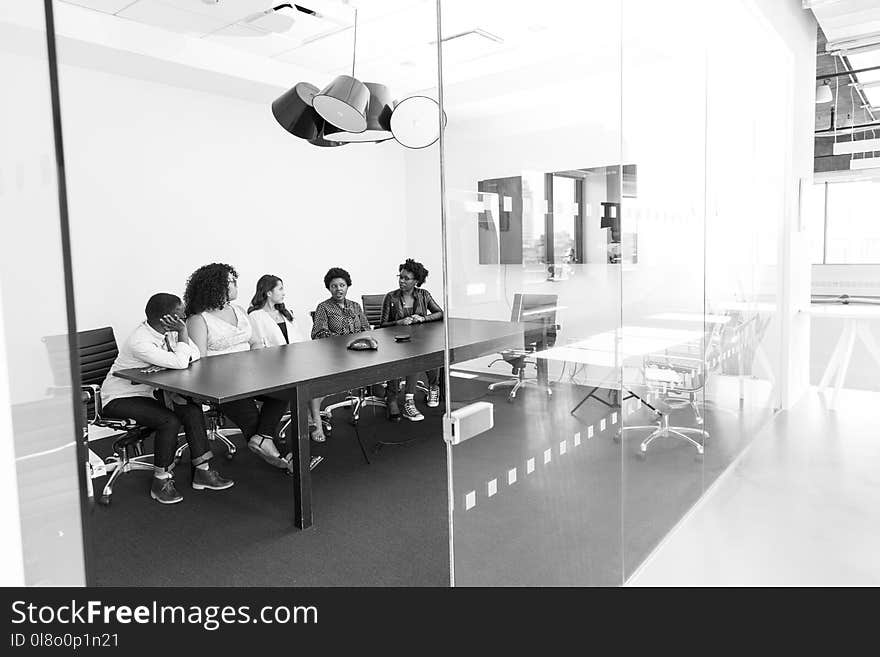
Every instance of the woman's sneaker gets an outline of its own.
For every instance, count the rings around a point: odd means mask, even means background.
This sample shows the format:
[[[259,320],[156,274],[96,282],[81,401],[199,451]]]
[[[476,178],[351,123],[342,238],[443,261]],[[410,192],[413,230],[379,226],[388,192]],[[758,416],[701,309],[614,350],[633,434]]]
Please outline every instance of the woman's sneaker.
[[[440,390],[439,385],[433,385],[429,387],[427,398],[427,406],[432,408],[440,406],[439,405]]]
[[[411,421],[420,421],[424,419],[424,416],[419,411],[416,406],[414,400],[407,399],[404,404],[402,416]]]

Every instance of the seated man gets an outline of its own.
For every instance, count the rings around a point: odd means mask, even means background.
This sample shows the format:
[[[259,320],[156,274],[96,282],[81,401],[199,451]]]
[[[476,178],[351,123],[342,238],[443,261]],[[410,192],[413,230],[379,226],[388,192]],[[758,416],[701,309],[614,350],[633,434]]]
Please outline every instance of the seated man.
[[[186,369],[191,362],[200,358],[199,350],[189,338],[185,324],[181,318],[183,311],[181,299],[173,294],[159,293],[150,298],[145,308],[146,320],[138,326],[124,343],[101,388],[104,416],[134,420],[139,424],[155,430],[154,473],[150,496],[162,504],[179,503],[183,498],[175,487],[172,473],[179,429],[183,426],[190,450],[192,466],[192,487],[197,490],[209,489],[220,490],[230,488],[235,482],[224,478],[210,466],[211,452],[208,448],[204,415],[200,405],[176,395],[172,395],[173,412],[161,401],[163,393],[146,385],[134,384],[112,374],[118,370],[156,366],[173,369]],[[172,331],[177,331],[177,341],[168,333]]]

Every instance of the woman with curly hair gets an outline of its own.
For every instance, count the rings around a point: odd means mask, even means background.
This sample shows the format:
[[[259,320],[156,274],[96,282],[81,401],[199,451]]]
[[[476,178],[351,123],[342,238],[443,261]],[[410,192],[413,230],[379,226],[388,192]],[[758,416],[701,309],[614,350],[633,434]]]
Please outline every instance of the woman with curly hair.
[[[324,275],[324,284],[331,294],[330,298],[318,304],[313,315],[312,339],[318,339],[336,335],[344,335],[357,333],[371,329],[369,322],[360,304],[346,299],[347,292],[351,284],[350,274],[342,268],[333,267]],[[312,439],[316,442],[322,442],[326,440],[323,429],[323,423],[319,421],[321,398],[312,399],[311,411],[315,427],[312,431]]]
[[[187,328],[190,336],[202,355],[208,357],[248,350],[252,347],[259,348],[263,346],[254,338],[252,327],[242,306],[232,303],[237,297],[237,272],[231,265],[219,263],[212,263],[195,270],[187,281],[184,297]],[[256,398],[249,398],[221,404],[219,409],[239,427],[250,450],[272,465],[286,470],[290,463],[281,457],[276,444],[278,426],[289,405],[288,400],[280,396],[261,396],[262,408],[258,407]]]
[[[422,263],[409,258],[399,266],[398,288],[386,294],[383,303],[380,326],[410,325],[443,320],[443,310],[434,300],[430,293],[422,287],[429,273]],[[409,374],[406,379],[403,416],[412,421],[420,421],[424,419],[423,415],[416,407],[414,399],[419,374]],[[400,385],[398,379],[389,382],[386,391],[386,399],[388,406],[388,419],[399,422],[401,416],[397,398]],[[436,408],[439,404],[439,370],[432,370],[425,373],[428,380],[427,406]]]

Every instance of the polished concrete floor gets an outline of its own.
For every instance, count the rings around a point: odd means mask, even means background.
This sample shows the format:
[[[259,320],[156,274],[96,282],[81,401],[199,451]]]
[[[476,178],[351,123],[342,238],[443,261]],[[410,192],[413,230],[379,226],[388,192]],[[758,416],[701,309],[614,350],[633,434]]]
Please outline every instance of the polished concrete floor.
[[[813,388],[791,411],[780,413],[755,439],[749,448],[662,543],[627,583],[638,586],[880,586],[880,456],[880,392],[844,390],[836,410],[829,410],[827,400]]]

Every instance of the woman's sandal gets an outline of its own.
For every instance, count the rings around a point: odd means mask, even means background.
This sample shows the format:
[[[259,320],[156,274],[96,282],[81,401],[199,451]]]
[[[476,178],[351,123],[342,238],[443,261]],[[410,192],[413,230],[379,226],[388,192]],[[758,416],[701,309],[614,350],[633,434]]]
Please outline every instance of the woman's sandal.
[[[310,459],[309,470],[314,470],[315,467],[323,461],[324,457],[316,455],[312,455]],[[292,453],[288,453],[285,459],[288,465],[288,470],[291,474],[293,470],[293,457]]]
[[[310,436],[311,440],[316,441],[314,442],[322,443],[326,441],[326,437],[322,433],[318,434],[318,427],[316,426],[310,428]]]
[[[275,455],[264,447],[265,440],[269,440],[271,445],[274,447],[273,439],[269,436],[257,434],[248,439],[248,448],[269,464],[279,468],[286,469],[288,464],[277,452],[277,447]]]

